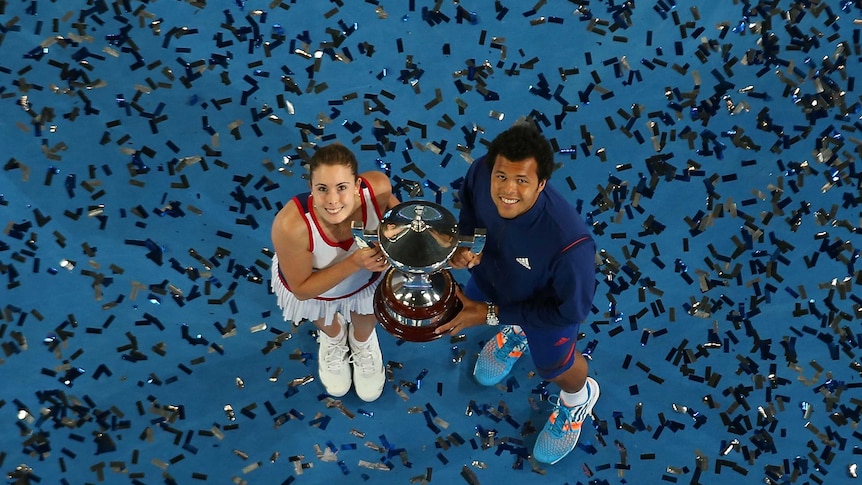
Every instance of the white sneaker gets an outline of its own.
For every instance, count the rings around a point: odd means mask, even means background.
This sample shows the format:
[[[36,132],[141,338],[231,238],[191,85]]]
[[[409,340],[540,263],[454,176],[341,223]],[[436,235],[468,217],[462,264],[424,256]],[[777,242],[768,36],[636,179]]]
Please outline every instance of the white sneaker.
[[[342,397],[348,392],[351,386],[351,375],[349,353],[347,342],[347,330],[344,325],[341,325],[340,337],[336,338],[329,337],[322,331],[318,330],[319,351],[318,356],[318,370],[320,379],[327,393],[334,397]]]
[[[351,353],[350,361],[353,365],[353,380],[356,393],[363,401],[370,402],[376,400],[382,393],[385,382],[385,370],[376,330],[372,331],[371,335],[366,342],[357,342],[353,336],[351,327],[350,335],[348,339]]]

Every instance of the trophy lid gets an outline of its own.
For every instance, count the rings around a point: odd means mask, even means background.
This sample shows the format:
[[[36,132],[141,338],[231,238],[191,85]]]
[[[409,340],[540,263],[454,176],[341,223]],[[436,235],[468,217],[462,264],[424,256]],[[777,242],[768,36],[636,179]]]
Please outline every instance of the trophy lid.
[[[378,227],[378,239],[382,250],[396,270],[414,273],[434,273],[445,266],[459,244],[457,221],[450,211],[438,204],[419,200],[402,202],[385,213]]]

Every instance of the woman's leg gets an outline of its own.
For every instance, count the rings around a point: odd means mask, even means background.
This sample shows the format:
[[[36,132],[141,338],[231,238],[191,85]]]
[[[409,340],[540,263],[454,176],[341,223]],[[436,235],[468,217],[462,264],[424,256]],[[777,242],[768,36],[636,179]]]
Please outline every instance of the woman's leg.
[[[340,322],[339,315],[335,314],[330,322],[327,322],[324,317],[322,317],[312,322],[318,329],[320,331],[324,333],[329,337],[335,339],[339,334],[344,324]]]
[[[324,318],[316,319],[313,324],[318,328],[318,341],[319,345],[318,356],[318,369],[319,377],[327,393],[335,397],[341,397],[349,391],[352,383],[347,333],[347,329],[340,316],[336,314],[330,324],[326,326]]]
[[[366,342],[376,327],[377,323],[377,319],[374,314],[364,315],[353,313],[351,313],[351,318],[350,322],[353,327],[353,335],[358,342]]]
[[[385,370],[382,354],[377,336],[375,331],[377,320],[374,315],[363,315],[352,313],[351,318],[351,324],[348,333],[348,340],[350,347],[351,355],[350,359],[353,365],[353,382],[357,395],[365,401],[370,402],[375,400],[381,395],[385,382]]]

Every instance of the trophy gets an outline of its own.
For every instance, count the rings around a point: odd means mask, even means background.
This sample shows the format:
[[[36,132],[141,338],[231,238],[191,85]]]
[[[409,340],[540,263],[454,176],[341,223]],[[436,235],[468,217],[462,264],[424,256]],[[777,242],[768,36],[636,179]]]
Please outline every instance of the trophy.
[[[376,241],[391,266],[384,274],[374,296],[374,307],[375,315],[386,330],[400,339],[413,342],[427,342],[440,337],[434,330],[452,319],[461,310],[462,305],[455,293],[455,282],[447,267],[450,258],[459,246],[471,247],[474,252],[481,252],[485,243],[485,229],[477,229],[473,236],[465,237],[458,234],[457,221],[451,213],[441,205],[425,201],[414,200],[401,203],[387,211],[380,222],[376,233],[365,231],[362,222],[353,222],[352,229],[354,238],[367,244]]]

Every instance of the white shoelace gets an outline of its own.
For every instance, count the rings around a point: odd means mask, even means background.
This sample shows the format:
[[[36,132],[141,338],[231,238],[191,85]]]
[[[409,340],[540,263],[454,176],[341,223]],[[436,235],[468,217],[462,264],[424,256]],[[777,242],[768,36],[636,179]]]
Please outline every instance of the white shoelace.
[[[366,347],[357,346],[351,354],[350,360],[358,369],[361,373],[365,374],[374,373],[378,370],[378,366],[374,363],[374,353],[370,346]]]
[[[326,350],[322,360],[327,370],[331,372],[340,370],[344,365],[345,358],[349,352],[347,345],[334,343],[336,344],[330,344]]]

